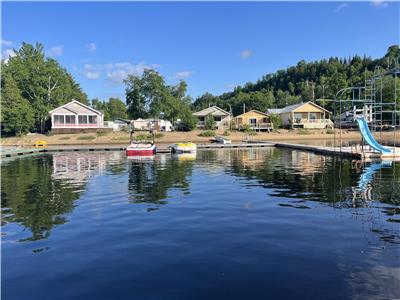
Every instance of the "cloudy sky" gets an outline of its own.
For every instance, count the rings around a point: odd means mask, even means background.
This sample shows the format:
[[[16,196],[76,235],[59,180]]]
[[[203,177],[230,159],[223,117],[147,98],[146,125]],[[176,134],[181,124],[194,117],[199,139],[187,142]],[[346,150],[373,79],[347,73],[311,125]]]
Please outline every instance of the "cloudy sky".
[[[164,75],[169,84],[177,83],[181,79],[187,80],[189,94],[195,97],[207,91],[216,94],[231,90],[234,86],[258,79],[267,73],[296,64],[301,58],[310,61],[335,56],[346,57],[356,54],[378,57],[384,55],[389,45],[399,44],[399,2],[372,1],[368,2],[310,2],[306,3],[282,2],[229,3],[225,2],[188,2],[158,3],[120,2],[116,3],[98,2],[67,2],[62,3],[40,2],[2,2],[2,57],[6,58],[24,42],[44,44],[47,54],[57,59],[75,78],[92,99],[96,97],[103,99],[113,96],[124,98],[124,87],[121,81],[129,74],[141,74],[144,68],[154,68]]]

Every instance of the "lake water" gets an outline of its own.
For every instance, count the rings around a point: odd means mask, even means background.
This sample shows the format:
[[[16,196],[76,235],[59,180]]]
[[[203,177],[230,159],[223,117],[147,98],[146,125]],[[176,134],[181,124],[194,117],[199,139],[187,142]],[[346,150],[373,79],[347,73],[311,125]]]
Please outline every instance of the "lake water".
[[[298,151],[270,148],[258,150],[232,150],[198,151],[196,156],[157,155],[154,159],[128,160],[122,152],[60,153],[2,161],[2,265],[1,272],[3,299],[279,299],[383,299],[400,297],[400,163],[368,164]]]

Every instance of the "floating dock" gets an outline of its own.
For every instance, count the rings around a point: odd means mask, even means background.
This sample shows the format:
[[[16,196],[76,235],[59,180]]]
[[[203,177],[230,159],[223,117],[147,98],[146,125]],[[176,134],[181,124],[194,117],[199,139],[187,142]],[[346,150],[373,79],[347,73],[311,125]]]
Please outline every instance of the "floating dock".
[[[126,151],[126,145],[63,145],[61,146],[49,146],[45,148],[34,148],[12,147],[2,147],[1,152],[1,157],[10,157],[27,155],[36,153],[51,152],[64,152],[93,151]],[[267,142],[261,143],[247,143],[225,144],[197,144],[197,149],[210,149],[233,148],[255,148],[272,147],[276,144]],[[171,151],[170,145],[161,144],[157,146],[157,153],[170,153]]]
[[[209,144],[197,144],[197,149],[236,149],[276,147],[305,151],[327,155],[332,155],[345,157],[360,160],[400,160],[400,147],[386,147],[393,150],[391,154],[383,154],[370,150],[368,146],[364,146],[363,150],[360,145],[349,147],[329,147],[309,145],[277,142],[261,141],[247,141],[247,142],[227,144],[207,143]],[[92,151],[126,151],[126,145],[64,145],[62,146],[49,146],[45,148],[1,147],[1,158],[28,155],[32,154],[47,152],[63,152]],[[157,153],[171,153],[170,145],[162,144],[157,147]]]

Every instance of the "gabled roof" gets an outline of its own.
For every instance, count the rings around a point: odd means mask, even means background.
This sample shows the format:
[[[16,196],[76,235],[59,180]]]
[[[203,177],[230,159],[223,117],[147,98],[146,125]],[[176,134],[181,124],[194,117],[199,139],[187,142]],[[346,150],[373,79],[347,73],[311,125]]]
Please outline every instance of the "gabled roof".
[[[252,110],[248,111],[235,117],[235,118],[242,117],[242,116],[247,114],[251,112],[255,112],[262,115],[267,116],[269,116],[265,113],[257,110]]]
[[[267,109],[267,114],[280,114],[282,112],[283,108],[270,108],[272,109]]]
[[[301,102],[296,104],[290,105],[280,109],[269,109],[268,108],[267,113],[272,114],[272,113],[277,114],[288,113],[292,112],[301,107],[304,105],[308,104],[312,105],[317,108],[325,111],[330,114],[330,112],[324,108],[318,105],[311,101],[306,101],[308,102]]]
[[[90,110],[99,115],[103,115],[103,113],[82,103],[74,99],[73,100],[61,106],[54,109],[49,112],[50,114],[62,108],[66,109],[76,114],[78,114],[78,112],[74,111],[72,108],[68,107],[69,105],[73,104],[77,104],[85,108]]]
[[[200,111],[193,113],[194,116],[206,116],[211,114],[213,116],[227,116],[231,115],[230,113],[222,109],[217,106],[212,106],[210,107],[209,107]]]

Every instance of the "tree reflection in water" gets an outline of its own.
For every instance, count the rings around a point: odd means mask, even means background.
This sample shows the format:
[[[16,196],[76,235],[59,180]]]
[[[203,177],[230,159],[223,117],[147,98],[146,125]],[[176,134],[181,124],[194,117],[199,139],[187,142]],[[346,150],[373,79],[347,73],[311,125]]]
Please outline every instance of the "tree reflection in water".
[[[244,149],[199,151],[195,157],[185,156],[156,155],[152,160],[127,160],[123,152],[98,153],[86,152],[46,155],[4,161],[1,167],[2,225],[9,223],[17,223],[29,229],[33,235],[26,240],[36,240],[47,238],[54,227],[68,222],[68,214],[73,211],[76,200],[80,198],[92,176],[121,175],[127,199],[130,203],[142,203],[155,204],[156,208],[149,206],[148,211],[155,210],[159,205],[166,204],[169,197],[177,197],[173,190],[189,194],[192,177],[192,170],[196,168],[210,174],[225,174],[245,179],[238,184],[268,188],[269,196],[285,199],[278,205],[299,208],[308,208],[304,205],[291,203],[290,198],[297,202],[310,200],[324,202],[336,208],[375,208],[370,213],[383,212],[387,217],[383,220],[391,222],[399,222],[400,208],[400,163],[393,163],[389,165],[363,164],[346,159],[276,148],[265,149]],[[232,186],[231,193],[237,188]],[[374,228],[378,233],[381,228]]]
[[[333,205],[356,207],[365,205],[367,201],[373,200],[393,205],[400,205],[400,163],[382,164],[372,170],[369,163],[362,163],[338,157],[319,155],[307,152],[275,148],[270,148],[261,150],[233,150],[230,154],[227,172],[234,175],[257,180],[260,185],[272,189],[271,196],[290,198],[300,198],[331,203]],[[364,181],[367,173],[369,180],[360,185],[359,180]],[[222,160],[227,157],[221,155]]]
[[[168,197],[168,191],[173,188],[181,189],[186,194],[190,194],[190,183],[193,165],[195,157],[191,157],[186,155],[173,156],[168,160],[166,155],[161,155],[153,158],[144,159],[138,158],[129,160],[128,174],[128,180],[129,198],[132,203],[140,203],[167,204],[166,200]]]
[[[68,222],[68,214],[73,211],[75,200],[79,199],[90,177],[105,170],[107,162],[118,160],[120,156],[117,152],[113,154],[95,153],[68,153],[64,154],[43,155],[9,160],[2,163],[1,170],[2,179],[1,188],[2,225],[11,222],[20,224],[32,232],[32,236],[20,241],[46,239],[54,227]]]

